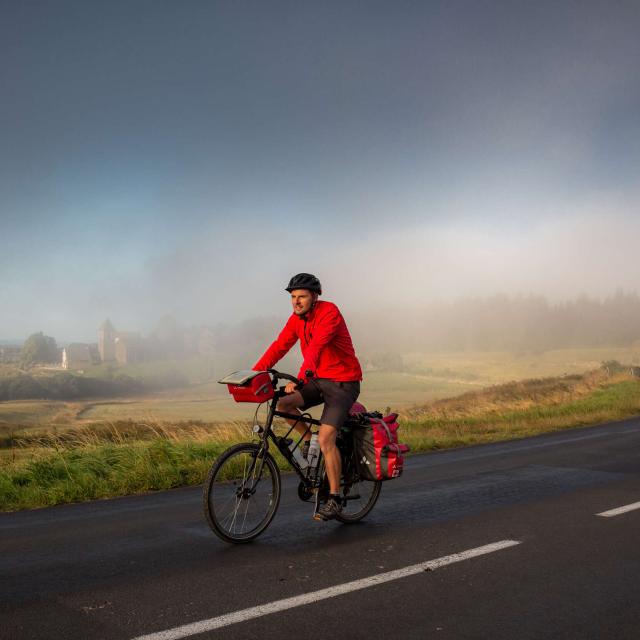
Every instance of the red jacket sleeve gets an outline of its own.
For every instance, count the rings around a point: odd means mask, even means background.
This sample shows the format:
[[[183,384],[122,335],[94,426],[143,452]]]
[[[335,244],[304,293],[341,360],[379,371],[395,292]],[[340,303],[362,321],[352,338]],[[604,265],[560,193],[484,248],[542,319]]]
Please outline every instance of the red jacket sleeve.
[[[276,339],[269,347],[258,361],[252,368],[254,370],[265,370],[272,367],[288,352],[298,339],[297,335],[293,329],[289,319]]]
[[[340,313],[336,306],[332,306],[319,320],[315,326],[313,337],[305,351],[304,358],[299,375],[300,379],[306,379],[305,371],[310,370],[315,374],[318,364],[319,357],[322,351],[333,338],[336,334],[343,321]]]

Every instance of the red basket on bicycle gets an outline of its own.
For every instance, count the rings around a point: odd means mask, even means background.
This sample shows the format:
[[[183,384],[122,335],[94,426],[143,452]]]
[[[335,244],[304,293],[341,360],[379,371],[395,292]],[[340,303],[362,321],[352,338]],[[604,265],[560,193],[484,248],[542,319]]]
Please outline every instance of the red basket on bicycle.
[[[274,390],[269,372],[263,371],[244,370],[232,373],[218,382],[227,385],[229,392],[233,397],[236,402],[262,403],[274,397]]]

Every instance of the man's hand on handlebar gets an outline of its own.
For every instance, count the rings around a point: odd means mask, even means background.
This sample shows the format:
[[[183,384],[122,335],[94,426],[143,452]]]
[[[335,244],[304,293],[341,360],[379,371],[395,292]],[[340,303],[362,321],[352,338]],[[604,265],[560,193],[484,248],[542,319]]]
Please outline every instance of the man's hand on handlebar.
[[[267,371],[273,375],[275,380],[284,379],[289,381],[284,388],[285,394],[290,394],[294,392],[303,386],[305,380],[300,380],[292,376],[292,375],[276,371],[275,369],[268,369]]]
[[[284,388],[285,393],[290,394],[294,392],[298,389],[298,383],[290,382],[289,381]]]

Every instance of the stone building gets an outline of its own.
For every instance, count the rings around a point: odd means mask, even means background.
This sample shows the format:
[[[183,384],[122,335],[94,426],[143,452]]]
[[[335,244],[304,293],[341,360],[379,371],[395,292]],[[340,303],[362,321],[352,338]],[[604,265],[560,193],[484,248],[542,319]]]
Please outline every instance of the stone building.
[[[130,332],[117,332],[115,339],[115,358],[118,363],[122,365],[140,362],[144,360],[144,354],[142,341],[139,334]]]
[[[117,331],[108,318],[98,329],[98,345],[101,362],[116,362],[121,365],[144,361],[144,355],[143,343],[139,333]]]
[[[92,366],[100,361],[98,350],[95,344],[77,343],[72,343],[62,349],[62,368],[68,370],[82,370]]]
[[[147,337],[142,337],[139,333],[118,331],[107,318],[98,329],[98,347],[101,361],[117,363],[122,365],[134,363],[158,360],[176,360],[198,355],[210,355],[215,351],[216,333],[209,327],[202,327],[180,328],[172,316],[166,315],[159,322],[155,330]]]

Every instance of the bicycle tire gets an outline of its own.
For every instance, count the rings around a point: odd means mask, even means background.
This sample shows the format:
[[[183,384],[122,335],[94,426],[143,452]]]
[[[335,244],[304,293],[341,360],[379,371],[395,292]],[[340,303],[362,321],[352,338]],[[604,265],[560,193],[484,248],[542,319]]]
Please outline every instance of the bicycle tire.
[[[340,479],[340,487],[344,500],[340,513],[336,515],[336,520],[345,524],[352,524],[361,520],[370,513],[378,500],[382,486],[382,482],[365,480],[360,477],[356,460],[353,439],[352,435],[347,430],[339,440],[340,455],[342,460],[342,471]],[[360,496],[354,500],[354,494]]]
[[[364,501],[361,507],[352,513],[348,511],[349,504],[348,500],[340,513],[335,516],[337,520],[345,524],[352,524],[360,521],[369,514],[375,505],[379,497],[382,486],[382,481],[371,481],[359,480],[358,482],[354,482],[349,485],[349,490],[355,486],[357,490],[362,491],[361,486],[368,492],[368,496]]]
[[[277,510],[281,494],[281,484],[280,473],[274,459],[269,453],[259,456],[261,446],[254,443],[241,443],[230,448],[221,454],[211,468],[203,485],[203,508],[208,524],[216,535],[226,542],[237,544],[250,542],[260,535],[270,524]],[[256,512],[248,521],[249,509],[251,504],[256,505]],[[259,496],[260,485],[266,478],[266,474],[270,476],[270,481],[263,485]],[[223,502],[218,503],[218,495]]]
[[[348,463],[343,456],[342,463],[342,470],[340,482],[342,498],[347,498],[354,488],[357,493],[360,486],[365,488],[365,499],[361,501],[355,511],[351,512],[350,507],[351,500],[346,500],[340,513],[336,515],[336,520],[345,524],[352,524],[360,521],[371,512],[379,497],[382,486],[382,481],[370,481],[361,479],[355,468],[355,462],[352,457]],[[326,500],[329,494],[329,484],[324,465],[324,460],[320,459],[322,479],[317,498],[319,502]]]

